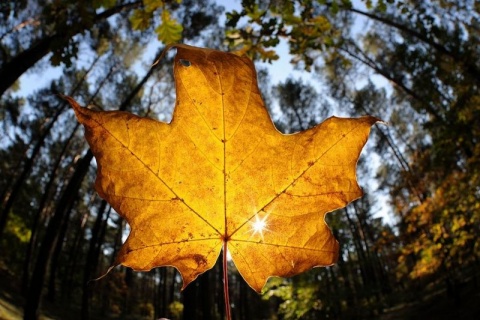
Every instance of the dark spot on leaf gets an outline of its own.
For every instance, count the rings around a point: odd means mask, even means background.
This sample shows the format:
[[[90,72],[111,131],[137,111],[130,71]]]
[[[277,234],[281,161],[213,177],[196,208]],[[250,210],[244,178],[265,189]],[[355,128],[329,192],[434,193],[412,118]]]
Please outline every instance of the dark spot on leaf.
[[[192,257],[195,261],[198,267],[203,266],[205,266],[207,263],[207,261],[205,257],[199,254],[194,254]]]
[[[183,59],[179,59],[179,61],[183,66],[187,67],[191,66],[191,62],[188,60]]]

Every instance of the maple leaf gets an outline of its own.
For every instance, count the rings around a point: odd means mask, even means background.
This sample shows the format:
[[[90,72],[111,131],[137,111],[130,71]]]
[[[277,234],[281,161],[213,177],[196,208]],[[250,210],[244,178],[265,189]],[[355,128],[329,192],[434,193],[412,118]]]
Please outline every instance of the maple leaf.
[[[339,247],[324,219],[326,213],[345,206],[363,194],[356,181],[356,163],[376,118],[368,116],[355,119],[331,117],[316,127],[296,134],[285,135],[276,130],[263,104],[257,85],[255,68],[250,60],[233,54],[176,44],[177,50],[174,69],[177,99],[173,119],[169,124],[119,111],[95,111],[80,107],[72,98],[67,98],[73,107],[78,119],[85,127],[85,136],[97,161],[96,191],[129,223],[131,231],[117,258],[116,262],[142,272],[161,266],[174,266],[181,273],[185,286],[214,265],[225,242],[232,259],[245,281],[258,293],[271,276],[292,276],[317,266],[327,266],[336,263]]]

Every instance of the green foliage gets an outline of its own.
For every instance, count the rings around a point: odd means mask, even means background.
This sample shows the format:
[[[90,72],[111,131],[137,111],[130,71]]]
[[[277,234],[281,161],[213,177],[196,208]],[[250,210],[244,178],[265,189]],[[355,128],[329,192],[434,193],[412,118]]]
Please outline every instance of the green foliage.
[[[138,30],[143,31],[149,28],[151,23],[151,20],[153,16],[153,12],[141,9],[135,9],[133,13],[129,18],[130,21],[134,30]]]
[[[145,31],[154,24],[155,19],[159,14],[160,20],[158,26],[154,28],[158,39],[165,44],[175,43],[180,41],[182,37],[183,28],[182,24],[172,17],[172,7],[167,5],[167,3],[163,1],[153,0],[143,1],[144,7],[140,9],[136,9],[130,17],[130,21],[134,30]]]
[[[343,10],[351,6],[350,1],[322,3],[327,11],[321,9],[316,2],[299,0],[291,2],[282,2],[274,6],[263,8],[260,2],[250,1],[242,12],[234,11],[227,13],[227,24],[230,28],[227,32],[227,38],[231,47],[246,53],[253,58],[257,58],[269,62],[278,59],[275,49],[281,38],[287,39],[290,47],[290,52],[294,57],[294,61],[298,62],[303,61],[307,70],[313,65],[313,59],[310,54],[312,50],[325,50],[336,43],[337,32],[332,27],[331,21],[341,8]],[[242,18],[248,19],[244,26],[236,26]]]
[[[242,12],[234,11],[227,13],[227,39],[230,47],[246,53],[251,57],[265,61],[271,62],[278,59],[275,49],[279,42],[280,37],[286,39],[295,62],[303,62],[306,69],[310,70],[314,60],[313,56],[315,51],[324,52],[341,44],[341,37],[342,31],[337,25],[336,21],[343,18],[338,13],[352,11],[353,5],[351,0],[317,1],[304,0],[286,1],[281,1],[267,7],[260,1],[251,0],[242,2],[243,8]],[[388,5],[394,6],[394,0],[377,0],[374,5],[371,0],[366,0],[366,8],[383,12],[387,10]],[[245,17],[247,22],[240,26],[238,24]]]
[[[117,0],[94,0],[93,3],[93,7],[96,8],[104,8],[106,9],[114,7],[117,3]]]
[[[23,219],[17,215],[12,213],[11,217],[8,222],[6,227],[7,231],[8,232],[15,237],[18,242],[23,243],[23,244],[28,243],[29,240],[31,235],[31,231],[26,223],[25,219]]]
[[[166,11],[162,11],[161,19],[161,23],[155,30],[158,36],[159,40],[166,44],[175,43],[179,41],[182,37],[182,33],[183,29],[182,25],[177,22],[176,20],[171,18],[170,14]]]
[[[148,12],[152,13],[158,9],[166,7],[164,1],[160,0],[145,0],[143,1],[144,9],[147,13]]]
[[[289,280],[277,278],[271,278],[268,282],[264,290],[263,299],[268,300],[274,297],[280,298],[282,301],[279,306],[278,311],[285,319],[304,319],[307,314],[313,310],[321,309],[322,302],[316,298],[318,291],[318,285],[313,282],[307,283],[295,283]]]
[[[184,307],[184,306],[181,302],[177,301],[173,301],[175,302],[170,303],[168,307],[169,314],[171,315],[172,319],[181,319]]]
[[[381,12],[385,12],[387,10],[388,6],[389,5],[393,5],[393,4],[397,5],[398,6],[403,4],[403,2],[401,1],[399,1],[395,4],[395,0],[379,0],[375,1],[369,0],[362,0],[367,8],[368,9],[375,9]]]

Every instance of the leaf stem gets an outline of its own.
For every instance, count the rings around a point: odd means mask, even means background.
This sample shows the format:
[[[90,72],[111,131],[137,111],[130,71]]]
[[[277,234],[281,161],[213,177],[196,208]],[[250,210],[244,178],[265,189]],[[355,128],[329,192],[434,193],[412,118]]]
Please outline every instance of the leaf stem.
[[[231,320],[231,310],[229,298],[228,276],[228,272],[227,253],[227,241],[224,241],[223,248],[223,274],[224,292],[225,308],[226,314],[226,318],[227,320]]]

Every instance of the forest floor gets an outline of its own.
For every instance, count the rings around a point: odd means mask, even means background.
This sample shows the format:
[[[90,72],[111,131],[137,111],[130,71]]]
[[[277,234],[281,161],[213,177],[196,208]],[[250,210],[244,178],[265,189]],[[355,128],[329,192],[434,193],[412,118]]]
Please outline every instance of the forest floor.
[[[383,314],[378,318],[381,320],[425,320],[429,319],[442,320],[476,320],[480,319],[480,287],[472,280],[462,284],[458,290],[456,299],[449,298],[445,289],[437,290],[430,294],[426,294],[412,303],[399,304],[391,308],[386,309]]]
[[[23,311],[24,299],[21,294],[20,288],[21,288],[20,282],[19,282],[17,277],[6,270],[6,268],[0,268],[0,320],[15,320],[23,318]],[[49,320],[60,319],[62,318],[48,316],[46,312],[42,312],[42,314],[38,320]]]
[[[451,319],[460,320],[476,320],[480,319],[480,288],[476,286],[474,281],[469,281],[464,284],[458,292],[456,300],[448,298],[445,290],[438,290],[422,297],[411,303],[399,304],[391,308],[386,309],[383,314],[379,315],[377,319],[382,320],[424,320],[428,319],[443,320]],[[20,284],[14,275],[5,273],[0,267],[0,320],[13,320],[22,319],[23,315],[23,308],[24,300],[20,293]],[[72,306],[58,305],[44,302],[40,320],[51,320],[72,319],[79,318],[79,310],[73,310]]]

